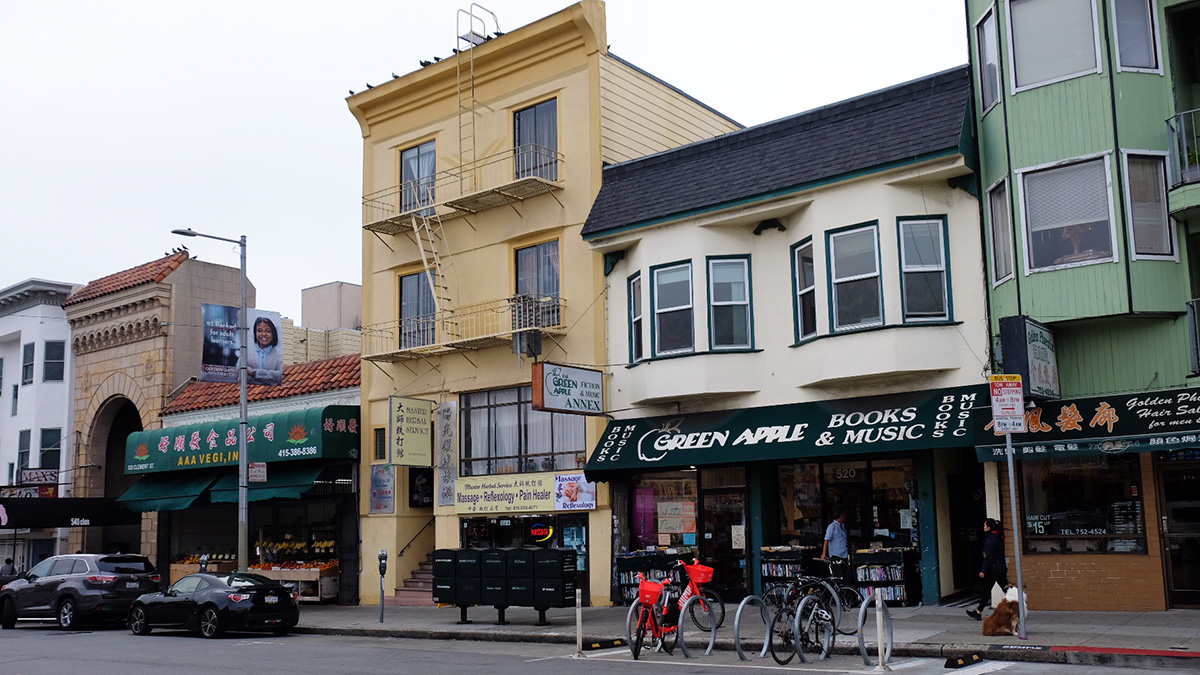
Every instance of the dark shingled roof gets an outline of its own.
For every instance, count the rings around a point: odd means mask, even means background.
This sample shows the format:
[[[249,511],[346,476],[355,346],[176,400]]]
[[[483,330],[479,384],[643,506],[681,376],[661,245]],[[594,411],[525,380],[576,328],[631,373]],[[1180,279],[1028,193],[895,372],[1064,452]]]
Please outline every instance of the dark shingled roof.
[[[631,161],[604,167],[602,187],[581,233],[587,239],[618,229],[812,184],[874,168],[911,161],[918,158],[958,150],[971,94],[969,68],[963,66],[800,114]]]

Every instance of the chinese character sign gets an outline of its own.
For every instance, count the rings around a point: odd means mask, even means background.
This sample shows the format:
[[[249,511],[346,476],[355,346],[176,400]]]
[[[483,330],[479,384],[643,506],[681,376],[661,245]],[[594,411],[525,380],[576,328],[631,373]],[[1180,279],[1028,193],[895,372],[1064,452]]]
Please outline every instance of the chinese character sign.
[[[432,467],[432,455],[433,443],[432,433],[433,401],[392,396],[389,400],[389,464],[423,467]]]
[[[437,506],[453,506],[455,502],[455,482],[457,478],[457,401],[439,403],[437,410]]]

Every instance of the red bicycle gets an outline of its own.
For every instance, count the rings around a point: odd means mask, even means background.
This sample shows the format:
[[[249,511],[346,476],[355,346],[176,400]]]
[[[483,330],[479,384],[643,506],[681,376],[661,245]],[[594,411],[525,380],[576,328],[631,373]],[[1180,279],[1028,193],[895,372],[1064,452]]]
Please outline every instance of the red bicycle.
[[[660,582],[648,580],[639,572],[637,576],[639,584],[639,600],[631,607],[629,617],[636,617],[636,623],[629,635],[631,652],[635,661],[640,656],[647,634],[651,635],[652,649],[670,654],[673,650],[678,638],[678,611],[670,612],[672,593],[663,589],[674,588],[667,578]]]
[[[690,565],[680,560],[673,565],[683,567],[689,582],[680,597],[678,604],[681,611],[688,600],[693,596],[698,596],[698,600],[692,604],[689,613],[693,622],[700,631],[707,632],[722,625],[725,615],[725,606],[723,600],[715,590],[701,587],[702,585],[711,582],[714,572],[713,568],[700,564],[695,557]]]

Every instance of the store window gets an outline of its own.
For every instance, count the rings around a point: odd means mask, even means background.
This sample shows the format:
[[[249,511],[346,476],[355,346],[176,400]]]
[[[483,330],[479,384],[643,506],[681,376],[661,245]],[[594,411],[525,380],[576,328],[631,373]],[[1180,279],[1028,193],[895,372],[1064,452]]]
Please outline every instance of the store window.
[[[1020,470],[1022,486],[1025,550],[1030,553],[1145,553],[1147,549],[1142,500],[1140,460],[1137,455],[1096,455],[1022,461]]]
[[[634,477],[632,487],[633,516],[630,528],[631,534],[631,548],[643,550],[660,546],[676,547],[696,545],[697,483],[696,471],[681,471],[645,474]]]
[[[463,476],[476,476],[547,471],[583,468],[586,462],[584,416],[532,410],[532,387],[526,386],[465,394],[461,397],[462,443],[460,468]]]
[[[781,517],[781,543],[804,546],[820,546],[832,510],[845,507],[847,514],[846,528],[852,547],[866,546],[876,543],[884,547],[915,546],[918,542],[917,510],[914,467],[911,458],[883,460],[793,464],[779,466]]]

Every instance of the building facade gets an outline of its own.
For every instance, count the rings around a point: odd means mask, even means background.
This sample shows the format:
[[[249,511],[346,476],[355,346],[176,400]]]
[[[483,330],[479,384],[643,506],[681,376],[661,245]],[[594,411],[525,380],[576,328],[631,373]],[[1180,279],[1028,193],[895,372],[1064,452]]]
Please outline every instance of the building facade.
[[[1151,610],[1200,604],[1200,523],[1192,506],[1200,486],[1192,376],[1199,372],[1193,302],[1200,282],[1195,263],[1198,204],[1195,111],[1200,70],[1195,49],[1200,12],[1192,3],[1157,0],[968,0],[966,4],[974,86],[974,121],[978,134],[995,368],[1024,376],[1029,405],[1026,434],[1016,434],[1018,519],[1012,523],[1004,465],[988,461],[989,498],[1006,525],[1010,557],[1017,534],[1023,549],[1024,582],[1040,606],[1074,609]],[[981,459],[1004,460],[1003,437],[981,440]]]
[[[986,404],[982,375],[988,358],[986,290],[978,268],[982,257],[969,116],[970,80],[965,66],[783,119],[605,168],[602,188],[582,232],[591,249],[604,255],[609,401],[614,417],[589,459],[586,476],[611,485],[616,576],[613,598],[626,601],[637,593],[631,570],[646,566],[646,555],[696,557],[715,569],[713,583],[728,602],[796,574],[820,554],[825,530],[838,509],[846,509],[852,563],[864,587],[879,586],[890,601],[932,604],[971,585],[975,545],[970,536],[973,521],[985,518],[982,471],[972,447],[971,409]],[[866,570],[894,571],[887,581]]]
[[[583,552],[579,585],[586,600],[607,603],[611,522],[606,492],[596,493],[592,509],[566,513],[539,495],[562,476],[577,476],[603,427],[595,418],[533,410],[531,385],[533,359],[595,365],[605,359],[601,259],[580,240],[581,228],[600,185],[602,164],[622,161],[737,129],[737,124],[608,52],[603,2],[587,0],[524,27],[502,33],[494,15],[461,13],[455,53],[348,99],[364,137],[363,296],[363,473],[394,499],[362,500],[363,549],[391,551],[386,584],[396,589],[433,549],[466,546],[571,546]],[[416,435],[436,417],[438,451],[405,452],[404,405],[418,409]],[[414,499],[412,491],[436,462],[437,500]],[[507,496],[484,510],[475,499],[484,493]],[[523,496],[513,488],[517,479],[536,488]],[[364,580],[363,600],[372,597],[372,581]]]

